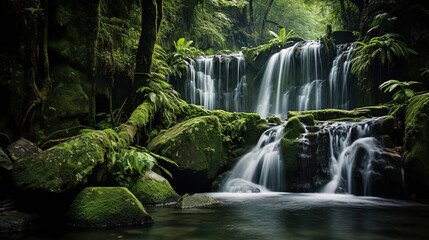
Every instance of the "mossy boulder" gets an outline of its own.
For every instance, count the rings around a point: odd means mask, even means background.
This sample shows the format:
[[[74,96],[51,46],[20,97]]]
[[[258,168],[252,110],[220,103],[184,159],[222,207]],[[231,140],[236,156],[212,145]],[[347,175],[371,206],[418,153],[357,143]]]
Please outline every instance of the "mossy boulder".
[[[216,204],[221,204],[222,202],[212,197],[197,193],[192,195],[187,194],[183,195],[176,207],[183,209],[190,208],[194,208],[208,206]]]
[[[327,109],[322,110],[306,111],[299,112],[297,111],[288,111],[288,117],[290,118],[296,116],[308,114],[313,115],[314,119],[320,121],[337,120],[347,118],[354,118],[352,119],[363,117],[367,118],[388,115],[390,110],[389,107],[381,105],[382,106],[374,106],[359,108],[352,110]]]
[[[300,135],[306,131],[298,118],[299,117],[293,117],[289,118],[285,128],[284,131],[284,138],[290,139],[294,139],[299,138]]]
[[[298,164],[297,165],[297,161],[299,150],[299,141],[296,139],[289,139],[284,137],[281,141],[281,153],[285,168],[286,174],[286,176],[290,176],[296,169]]]
[[[304,125],[310,126],[314,125],[314,116],[310,114],[301,114],[303,115],[298,115],[297,117],[301,123],[306,124]]]
[[[276,116],[272,116],[268,118],[267,117],[267,121],[270,123],[281,124],[281,122],[282,122],[280,118]]]
[[[429,158],[428,160],[429,152],[429,94],[426,93],[415,97],[410,100],[406,110],[405,121],[405,127],[404,150],[403,158],[405,166],[405,173],[410,193],[423,197],[429,197]]]
[[[172,171],[174,178],[174,187],[180,191],[205,191],[209,190],[211,181],[215,178],[218,173],[226,164],[226,160],[224,156],[224,149],[222,144],[221,127],[218,117],[213,116],[204,116],[191,119],[178,124],[157,136],[149,143],[148,148],[151,151],[170,158],[178,164],[179,169]]]
[[[121,187],[89,187],[81,191],[76,197],[70,207],[68,213],[69,225],[79,228],[113,227],[145,224],[153,222],[153,218],[147,214],[143,206],[131,192],[127,188]]]
[[[173,189],[170,184],[166,179],[152,171],[145,171],[144,177],[140,177],[133,185],[130,190],[143,205],[164,205],[174,203],[178,201],[180,197]]]
[[[36,190],[44,192],[61,193],[68,193],[81,190],[87,183],[98,184],[102,183],[105,176],[107,165],[105,162],[106,157],[115,149],[119,141],[116,134],[110,129],[105,131],[95,131],[79,135],[75,138],[67,142],[58,145],[40,153],[24,158],[18,159],[14,165],[12,173],[12,179],[17,187],[23,190]]]

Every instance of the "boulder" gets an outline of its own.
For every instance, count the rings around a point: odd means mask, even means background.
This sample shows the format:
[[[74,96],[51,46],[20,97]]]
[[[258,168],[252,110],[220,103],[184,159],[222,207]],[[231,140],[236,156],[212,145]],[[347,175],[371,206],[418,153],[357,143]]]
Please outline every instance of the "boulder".
[[[166,179],[152,171],[145,171],[144,177],[140,177],[133,185],[130,190],[143,205],[164,205],[168,204],[175,203],[181,198],[173,189],[170,184]]]
[[[15,186],[23,190],[36,190],[44,192],[61,193],[67,193],[80,191],[89,181],[93,184],[98,184],[102,183],[106,171],[105,156],[113,149],[117,139],[117,135],[112,131],[92,131],[81,135],[67,142],[55,146],[38,154],[31,155],[25,158],[18,159],[14,166],[11,176]]]
[[[214,116],[205,116],[201,117],[196,117],[178,124],[157,136],[149,143],[148,148],[151,151],[170,158],[178,164],[179,169],[171,171],[174,177],[173,187],[180,192],[184,192],[188,191],[195,192],[207,191],[210,190],[210,183],[215,178],[218,173],[226,164],[226,160],[224,156],[224,149],[222,143],[221,126],[218,118]]]
[[[403,158],[405,166],[405,174],[410,194],[414,194],[421,197],[429,197],[429,146],[429,93],[419,95],[411,99],[406,109],[405,122],[405,127],[404,150]]]
[[[13,143],[9,146],[7,148],[8,151],[13,160],[18,160],[18,159],[33,155],[34,154],[41,152],[41,149],[37,147],[37,145],[24,138],[20,138],[20,139]]]
[[[216,204],[221,204],[222,202],[212,197],[197,193],[192,195],[187,194],[183,195],[176,207],[183,209],[191,208],[195,208],[213,205]]]
[[[351,43],[355,41],[356,41],[354,36],[352,32],[348,31],[334,31],[332,34],[332,38],[334,39],[335,43],[336,44],[340,44]]]
[[[14,211],[5,211],[0,213],[0,233],[9,232],[17,232],[27,230],[31,228],[37,218],[37,216],[32,214],[22,212]]]
[[[69,225],[79,228],[111,227],[137,225],[147,224],[153,222],[153,218],[147,214],[143,206],[129,190],[123,187],[88,187],[79,193],[74,200],[68,212]]]
[[[13,166],[13,165],[9,157],[6,153],[3,148],[0,148],[0,169],[4,169],[8,171],[12,170]]]

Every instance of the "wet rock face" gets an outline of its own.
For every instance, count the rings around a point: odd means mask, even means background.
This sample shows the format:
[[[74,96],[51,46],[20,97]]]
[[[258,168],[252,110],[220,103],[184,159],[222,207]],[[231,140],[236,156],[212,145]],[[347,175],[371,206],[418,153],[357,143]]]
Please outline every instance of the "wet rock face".
[[[13,160],[17,160],[21,158],[23,158],[42,151],[41,149],[37,147],[37,145],[24,138],[20,138],[20,139],[13,143],[9,146],[7,148],[8,151]]]
[[[12,162],[11,161],[5,151],[1,148],[0,149],[0,169],[4,169],[9,171],[12,170],[13,166]]]
[[[37,217],[36,215],[21,212],[15,211],[5,211],[0,213],[0,233],[9,232],[18,232],[30,229],[32,226]]]

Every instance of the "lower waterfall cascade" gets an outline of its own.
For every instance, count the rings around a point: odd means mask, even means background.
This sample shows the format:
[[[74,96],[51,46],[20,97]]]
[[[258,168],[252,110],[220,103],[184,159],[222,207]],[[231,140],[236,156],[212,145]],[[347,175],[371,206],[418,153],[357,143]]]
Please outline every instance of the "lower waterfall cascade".
[[[384,119],[386,117],[375,117],[356,122],[320,122],[312,126],[304,126],[306,130],[299,138],[299,155],[297,161],[303,163],[303,167],[296,176],[288,176],[288,178],[295,178],[300,184],[291,183],[286,180],[285,169],[280,150],[280,142],[285,128],[285,124],[270,128],[261,136],[256,146],[239,160],[219,189],[224,192],[252,192],[275,191],[317,192],[326,193],[344,193],[356,195],[373,196],[378,194],[380,181],[388,181],[392,184],[403,184],[403,169],[395,164],[384,149],[382,142],[374,134],[374,126],[376,122]],[[312,170],[308,168],[308,160],[314,166],[310,168],[320,168]],[[318,144],[315,148],[310,146],[314,143]],[[298,185],[305,186],[300,189]],[[316,167],[315,161],[319,162]]]

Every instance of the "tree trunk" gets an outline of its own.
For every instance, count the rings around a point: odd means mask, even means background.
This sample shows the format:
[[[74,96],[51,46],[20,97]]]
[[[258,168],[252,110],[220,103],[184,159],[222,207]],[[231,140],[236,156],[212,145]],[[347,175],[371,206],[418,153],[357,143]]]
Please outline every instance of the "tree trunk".
[[[249,0],[249,14],[250,26],[253,32],[254,28],[254,21],[253,6],[253,0]]]
[[[260,35],[261,40],[265,32],[265,22],[267,18],[273,3],[274,3],[274,0],[270,0],[270,1],[268,5],[267,9],[264,15],[262,22],[262,26],[260,34]]]

